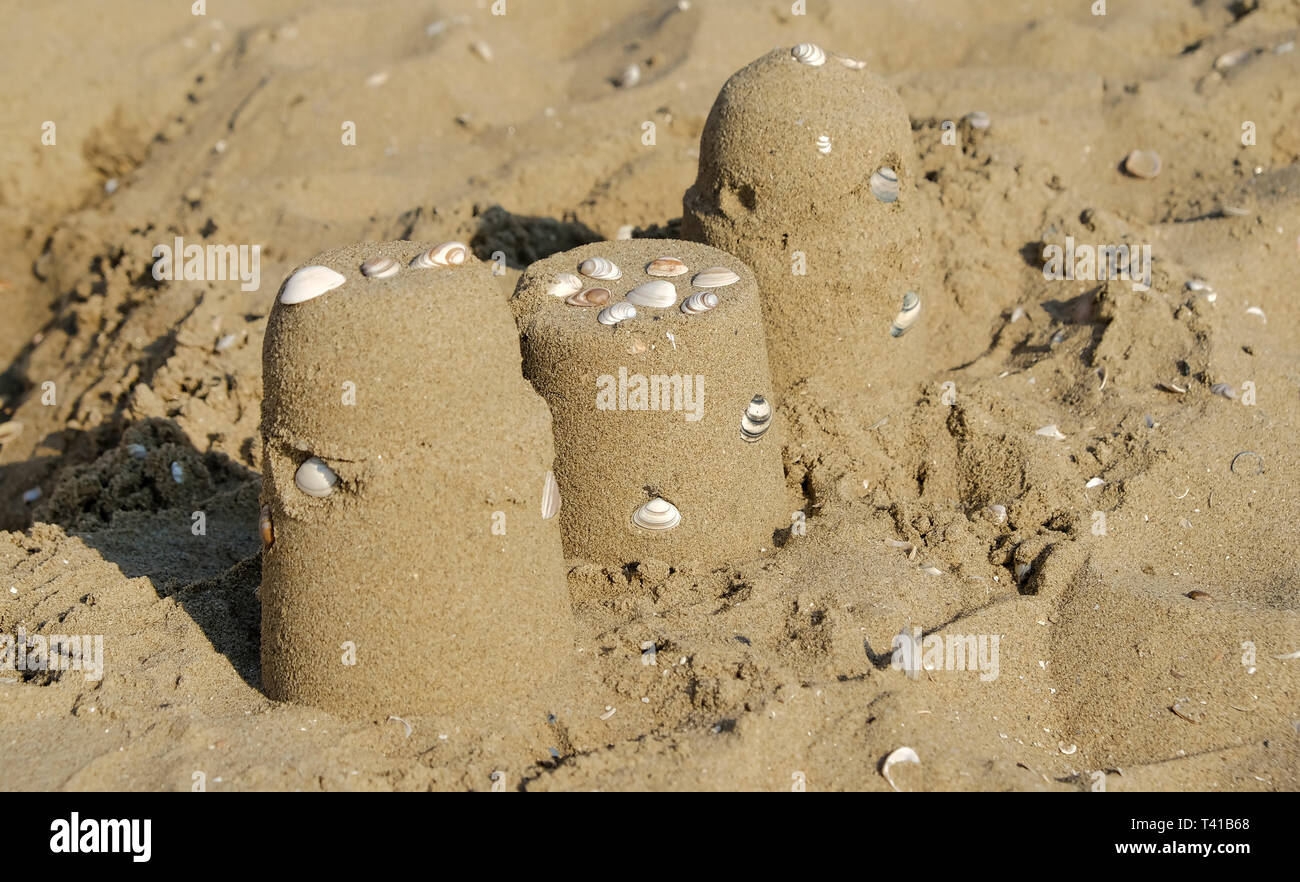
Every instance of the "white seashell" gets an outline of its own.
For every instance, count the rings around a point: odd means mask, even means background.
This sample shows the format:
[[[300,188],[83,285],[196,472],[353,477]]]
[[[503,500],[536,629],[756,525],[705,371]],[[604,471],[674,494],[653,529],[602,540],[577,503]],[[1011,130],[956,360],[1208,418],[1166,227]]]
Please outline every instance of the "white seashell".
[[[338,482],[338,477],[322,460],[313,456],[302,463],[295,475],[295,482],[299,489],[313,497],[325,497],[331,493]]]
[[[973,129],[986,130],[990,127],[991,119],[988,113],[983,111],[973,111],[965,116],[966,120]]]
[[[681,305],[681,310],[684,314],[691,315],[699,314],[715,308],[719,302],[718,296],[713,291],[698,291],[686,298]]]
[[[379,257],[367,260],[360,267],[362,274],[368,278],[384,279],[395,275],[400,269],[399,262],[389,257]]]
[[[985,507],[984,511],[987,517],[996,524],[1002,524],[1006,522],[1007,518],[1007,510],[1005,505],[997,504],[990,504]]]
[[[1251,306],[1246,309],[1246,313],[1258,316],[1260,319],[1266,323],[1267,321],[1264,311],[1259,306]]]
[[[677,508],[669,502],[659,497],[654,497],[636,509],[632,516],[632,520],[634,524],[647,530],[656,531],[666,531],[674,528],[680,523],[680,514]]]
[[[1022,582],[1029,572],[1031,568],[1031,563],[1016,563],[1014,567],[1015,578],[1018,583]]]
[[[578,268],[580,273],[591,278],[608,281],[612,281],[620,279],[622,275],[620,268],[611,261],[602,257],[592,257],[582,261]]]
[[[1212,66],[1217,70],[1223,71],[1239,65],[1251,56],[1251,50],[1240,49],[1224,53],[1217,57]]]
[[[943,574],[943,571],[931,564],[922,567],[921,571],[933,576],[939,576]]]
[[[1151,179],[1157,176],[1163,167],[1159,154],[1154,151],[1135,149],[1124,159],[1124,170],[1131,176],[1146,179]]]
[[[1098,477],[1093,477],[1086,482],[1085,489],[1090,489],[1106,484],[1105,480]]]
[[[902,306],[899,312],[895,317],[890,328],[890,335],[895,338],[900,337],[904,334],[915,324],[919,317],[921,305],[918,295],[909,291],[904,296]]]
[[[757,442],[769,428],[772,410],[769,402],[761,395],[756,394],[751,400],[742,416],[741,425],[741,437],[745,442]]]
[[[418,254],[410,263],[411,268],[430,268],[438,266],[458,266],[463,264],[468,253],[468,247],[462,243],[455,241],[449,241],[434,246]]]
[[[919,757],[911,747],[900,747],[889,754],[885,759],[881,768],[882,775],[896,792],[902,792],[895,783],[890,774],[892,767],[901,763],[920,763]]]
[[[620,301],[601,310],[597,317],[600,323],[606,325],[614,325],[637,316],[636,309],[632,304],[625,301]]]
[[[482,40],[479,40],[472,43],[470,47],[473,52],[486,62],[492,62],[494,55],[493,51],[489,44]]]
[[[183,469],[179,462],[173,461],[170,466],[170,471],[173,481],[178,484],[183,483],[184,477]]]
[[[620,226],[616,232],[616,240],[631,240],[636,229],[635,225],[630,224],[626,224]]]
[[[544,520],[552,518],[561,510],[561,499],[559,487],[553,472],[549,470],[545,476],[541,502],[541,515]]]
[[[315,298],[343,284],[346,280],[344,276],[328,267],[314,265],[301,268],[289,278],[279,299],[282,304],[298,304]]]
[[[660,257],[648,264],[645,271],[647,275],[658,277],[673,277],[687,273],[689,269],[684,262],[674,257]]]
[[[1008,322],[1015,323],[1026,316],[1026,312],[1023,307],[1017,306],[1013,311]]]
[[[622,72],[615,78],[614,83],[618,88],[631,88],[639,83],[641,78],[641,71],[638,64],[633,63],[624,68]]]
[[[865,69],[866,65],[865,61],[860,60],[845,56],[836,54],[834,56],[841,65],[849,69],[856,70],[860,70]]]
[[[816,146],[819,152],[825,155],[829,154],[832,149],[832,142],[830,136],[823,134],[816,139]]]
[[[655,280],[643,284],[631,290],[626,296],[627,301],[638,306],[661,308],[671,307],[676,302],[677,296],[676,288],[672,283],[661,280]]]
[[[1213,291],[1213,287],[1203,280],[1197,279],[1190,279],[1185,284],[1187,290],[1199,292],[1202,291]]]
[[[1040,436],[1049,437],[1058,440],[1065,440],[1066,436],[1060,432],[1056,424],[1048,424],[1036,430],[1035,434]]]
[[[126,450],[129,456],[136,459],[144,459],[147,455],[147,449],[142,445],[137,443],[127,444]]]
[[[693,286],[701,288],[715,288],[730,285],[740,280],[740,276],[729,268],[719,266],[706,269],[696,274],[692,280]]]
[[[1073,744],[1067,745],[1062,741],[1058,741],[1058,750],[1064,755],[1069,756],[1075,754],[1077,750],[1077,745]]]
[[[41,487],[35,487],[25,491],[22,495],[22,502],[29,504],[35,502],[42,494]]]
[[[580,291],[583,285],[582,281],[576,274],[565,272],[557,274],[546,290],[549,295],[557,297],[567,297]]]
[[[791,54],[797,61],[810,66],[819,66],[825,63],[826,59],[826,54],[820,47],[815,44],[809,43],[802,43],[795,46],[791,49]]]
[[[899,194],[899,183],[896,171],[892,167],[882,166],[869,178],[869,186],[872,193],[880,202],[891,203],[897,201]]]

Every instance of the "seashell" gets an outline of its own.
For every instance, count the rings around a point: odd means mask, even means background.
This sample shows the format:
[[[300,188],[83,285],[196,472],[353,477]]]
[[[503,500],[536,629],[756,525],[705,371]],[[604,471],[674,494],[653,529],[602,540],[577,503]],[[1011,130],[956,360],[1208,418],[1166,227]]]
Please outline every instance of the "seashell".
[[[718,296],[713,291],[698,291],[686,298],[681,305],[681,310],[684,314],[691,315],[699,314],[715,308],[719,302]]]
[[[580,291],[584,283],[576,274],[565,272],[557,274],[546,290],[549,295],[557,297],[567,297]]]
[[[816,146],[819,152],[825,155],[829,154],[832,149],[832,142],[830,136],[823,134],[816,139]]]
[[[631,240],[636,229],[634,225],[630,224],[626,224],[620,226],[616,232],[615,240]]]
[[[137,443],[127,444],[126,451],[130,457],[141,460],[147,457],[147,449],[142,445]]]
[[[22,495],[22,502],[29,504],[34,502],[42,496],[42,489],[38,486],[25,491]]]
[[[1131,176],[1146,179],[1152,179],[1160,173],[1162,165],[1159,155],[1154,151],[1135,149],[1124,159],[1124,170]]]
[[[741,425],[741,437],[745,442],[757,442],[769,428],[772,410],[769,402],[761,395],[756,394],[751,400],[742,416]]]
[[[395,275],[400,269],[399,262],[389,257],[379,257],[369,259],[362,263],[360,269],[363,275],[369,278],[383,279]]]
[[[338,477],[322,460],[313,456],[304,461],[295,474],[295,482],[299,489],[311,496],[318,498],[328,496],[333,490],[338,481]]]
[[[1209,291],[1213,291],[1213,288],[1206,281],[1199,279],[1190,279],[1185,284],[1187,290],[1196,292]]]
[[[701,288],[715,288],[730,285],[740,280],[740,276],[729,268],[719,266],[706,269],[696,274],[692,280],[692,285]]]
[[[488,43],[482,40],[479,40],[472,43],[470,47],[471,51],[486,62],[492,62],[494,55],[493,51]]]
[[[943,574],[942,570],[932,564],[929,564],[921,567],[921,571],[932,576],[939,576]]]
[[[997,504],[991,504],[986,506],[983,510],[986,516],[996,524],[1000,525],[1007,521],[1007,510],[1005,505]]]
[[[173,461],[170,465],[170,471],[173,481],[178,484],[183,483],[184,477],[183,469],[179,462]]]
[[[988,113],[983,111],[974,111],[965,115],[965,119],[973,129],[982,130],[986,130],[990,127],[991,119]]]
[[[865,69],[866,65],[865,61],[860,60],[841,55],[835,54],[833,57],[843,66],[852,70],[860,70]]]
[[[899,312],[895,317],[890,328],[890,335],[895,338],[900,337],[904,334],[915,324],[919,317],[921,304],[918,295],[910,291],[904,295],[902,306]]]
[[[315,298],[343,284],[346,280],[344,276],[328,267],[313,265],[298,270],[290,276],[279,299],[282,304],[298,304]]]
[[[0,424],[0,444],[5,444],[14,440],[20,436],[24,428],[24,424],[20,421],[13,420]]]
[[[1171,382],[1161,381],[1157,383],[1157,387],[1164,391],[1177,394],[1182,394],[1186,393],[1187,389]]]
[[[410,263],[411,268],[430,268],[438,266],[458,266],[463,264],[468,254],[468,247],[462,243],[455,241],[449,241],[434,246],[418,254]]]
[[[641,528],[652,531],[666,531],[674,528],[680,523],[680,514],[677,508],[669,502],[659,497],[654,497],[636,509],[632,516],[633,523]]]
[[[625,301],[620,301],[601,310],[597,317],[600,323],[606,325],[614,325],[637,316],[636,309],[632,304]]]
[[[580,273],[591,278],[608,281],[621,279],[622,273],[618,266],[608,259],[601,257],[592,257],[582,261],[578,268]]]
[[[656,280],[642,284],[631,290],[626,296],[627,301],[638,306],[661,308],[671,307],[677,300],[677,292],[675,286],[669,282],[661,280]]]
[[[1226,383],[1216,383],[1211,386],[1211,393],[1222,396],[1227,399],[1232,400],[1236,398],[1236,393],[1234,388],[1230,385]]]
[[[1067,745],[1062,741],[1058,741],[1058,749],[1061,754],[1068,756],[1075,754],[1077,750],[1077,745],[1073,744]]]
[[[1217,57],[1212,66],[1217,70],[1223,71],[1239,65],[1250,57],[1252,51],[1243,49],[1239,49],[1224,53]]]
[[[869,186],[872,193],[880,202],[891,203],[897,201],[899,194],[899,183],[896,171],[892,167],[884,166],[873,173],[869,180]]]
[[[620,88],[630,88],[638,84],[641,78],[641,70],[638,64],[633,63],[624,68],[620,74],[614,80],[614,84]]]
[[[1036,430],[1035,434],[1041,436],[1053,438],[1055,440],[1065,440],[1066,436],[1060,432],[1056,424],[1048,424]]]
[[[269,506],[262,506],[260,510],[259,527],[263,548],[268,548],[274,543],[274,531],[271,513]]]
[[[560,491],[554,473],[548,470],[545,476],[541,502],[541,515],[544,520],[552,518],[560,511],[561,505]]]
[[[911,747],[900,747],[889,754],[884,760],[881,767],[881,773],[895,792],[902,792],[895,783],[890,774],[892,767],[901,763],[920,763],[919,757]]]
[[[645,270],[647,275],[658,277],[673,277],[687,273],[689,269],[684,262],[674,257],[660,257],[648,264]]]
[[[811,66],[822,66],[826,60],[826,54],[818,45],[810,43],[801,43],[791,48],[791,54],[798,62]]]
[[[584,307],[603,306],[609,302],[612,296],[608,288],[598,287],[588,289],[571,295],[565,299],[566,303],[573,306]]]
[[[1256,306],[1252,306],[1245,309],[1246,313],[1258,316],[1263,322],[1267,322],[1266,316],[1262,308]]]
[[[1022,582],[1029,573],[1033,564],[1030,563],[1020,562],[1014,565],[1015,580],[1018,583]]]
[[[1085,489],[1091,489],[1106,484],[1105,480],[1099,477],[1093,477],[1086,482]]]
[[[1210,594],[1204,591],[1198,590],[1193,590],[1186,593],[1185,596],[1194,600],[1203,600],[1207,601],[1214,600],[1214,597]]]

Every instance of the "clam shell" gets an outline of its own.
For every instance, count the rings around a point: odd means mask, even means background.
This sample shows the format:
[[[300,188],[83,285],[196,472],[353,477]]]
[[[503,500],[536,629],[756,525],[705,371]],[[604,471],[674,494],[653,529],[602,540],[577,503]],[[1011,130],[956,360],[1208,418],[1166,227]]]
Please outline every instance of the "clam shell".
[[[884,759],[881,769],[882,775],[896,792],[903,792],[894,782],[890,773],[893,766],[902,763],[911,763],[920,764],[920,759],[914,749],[904,746],[893,751]]]
[[[127,444],[126,449],[128,455],[135,459],[141,460],[146,458],[147,454],[147,449],[142,445],[137,443]]]
[[[463,264],[468,254],[468,248],[465,244],[455,241],[448,241],[434,246],[418,254],[411,262],[410,267],[415,268],[430,268],[438,266],[458,266]]]
[[[544,520],[552,518],[558,513],[561,507],[561,499],[559,487],[553,472],[549,470],[545,476],[541,502],[541,515]]]
[[[683,301],[680,308],[683,313],[689,315],[699,314],[715,308],[719,302],[718,296],[713,291],[700,291],[692,294]]]
[[[344,284],[346,280],[344,276],[328,267],[313,265],[297,270],[287,281],[279,299],[281,303],[291,305],[308,301]]]
[[[825,63],[826,59],[826,54],[820,47],[815,44],[809,43],[802,43],[795,46],[791,49],[791,54],[798,62],[812,66],[819,66]]]
[[[389,257],[377,257],[365,261],[360,268],[363,275],[369,278],[383,279],[395,275],[400,269],[399,262]]]
[[[604,306],[609,303],[612,295],[608,288],[598,287],[588,289],[571,295],[564,300],[567,304],[580,307]]]
[[[626,296],[627,301],[638,306],[661,308],[671,307],[676,302],[677,296],[676,288],[672,283],[661,280],[654,280],[638,286],[630,291]]]
[[[271,513],[269,506],[262,506],[260,510],[259,527],[262,543],[264,548],[268,548],[274,543],[274,531]]]
[[[648,264],[645,270],[647,275],[658,277],[673,277],[687,273],[689,269],[684,262],[674,257],[660,257]]]
[[[896,171],[892,167],[882,166],[869,178],[869,185],[872,193],[880,202],[891,203],[897,201],[899,194],[899,183]]]
[[[894,319],[890,329],[890,335],[895,338],[900,337],[904,334],[915,324],[919,317],[921,305],[918,295],[909,291],[904,295],[902,307]]]
[[[314,497],[326,497],[332,492],[338,481],[338,477],[322,460],[313,456],[302,463],[295,475],[295,483],[302,492]]]
[[[680,522],[680,514],[677,508],[671,503],[659,497],[654,497],[636,509],[632,516],[633,523],[644,529],[652,531],[666,531],[675,528]]]
[[[831,153],[832,145],[831,139],[827,134],[822,134],[816,140],[816,144],[818,151],[824,155]]]
[[[184,474],[183,469],[179,462],[173,461],[170,465],[170,471],[173,481],[178,484],[184,483]]]
[[[620,322],[633,318],[637,314],[634,305],[625,301],[620,301],[601,310],[597,317],[600,323],[606,325],[615,325]]]
[[[547,293],[552,296],[559,297],[567,297],[580,291],[583,284],[582,280],[574,273],[563,272],[556,275],[547,288]]]
[[[692,280],[693,286],[701,288],[715,288],[730,285],[740,280],[739,275],[727,267],[718,266],[706,269],[696,274]]]
[[[578,268],[580,273],[590,278],[607,281],[612,281],[620,279],[622,275],[620,268],[611,261],[602,257],[592,257],[582,261]]]
[[[852,70],[860,70],[865,69],[866,65],[865,61],[860,60],[837,54],[833,57],[843,66]]]
[[[1146,179],[1151,179],[1157,176],[1163,167],[1159,154],[1154,151],[1135,149],[1124,159],[1124,170],[1131,176]]]
[[[761,395],[756,394],[748,405],[741,419],[741,438],[747,442],[756,442],[763,436],[770,426],[771,415],[772,411],[770,403]]]

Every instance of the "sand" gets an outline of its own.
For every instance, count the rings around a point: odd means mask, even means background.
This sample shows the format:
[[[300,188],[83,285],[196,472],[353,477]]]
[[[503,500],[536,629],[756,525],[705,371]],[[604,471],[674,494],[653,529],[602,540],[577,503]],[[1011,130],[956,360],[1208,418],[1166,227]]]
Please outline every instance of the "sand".
[[[1,419],[23,425],[0,431],[0,635],[101,635],[103,678],[77,670],[0,672],[0,783],[6,789],[190,789],[201,770],[208,789],[890,789],[880,763],[902,745],[921,757],[893,774],[903,790],[1295,790],[1300,783],[1300,575],[1297,566],[1300,309],[1293,295],[1300,229],[1300,60],[1296,4],[1113,3],[1102,18],[1080,3],[824,3],[799,17],[785,4],[566,2],[562,11],[514,2],[503,17],[478,4],[228,2],[201,18],[126,0],[109,17],[32,5],[0,36],[5,78],[0,175]],[[489,267],[503,305],[530,262],[634,228],[638,236],[680,236],[683,193],[699,178],[700,141],[712,103],[730,75],[773,50],[803,41],[861,59],[897,93],[911,122],[914,197],[926,210],[939,310],[901,340],[925,343],[924,358],[794,377],[779,402],[785,489],[807,513],[806,531],[766,554],[717,566],[650,559],[619,567],[568,557],[573,689],[546,744],[479,727],[467,715],[376,713],[358,718],[272,699],[262,690],[259,509],[266,467],[260,433],[263,341],[278,282],[314,255],[361,241],[463,239]],[[155,245],[261,245],[260,284],[152,278]],[[1044,251],[1069,245],[1151,245],[1151,284],[1138,291],[1126,280],[1045,279]],[[947,646],[997,637],[997,670],[896,670],[889,661],[892,638],[911,626]],[[1120,163],[1135,148],[1158,151],[1164,167],[1152,180],[1125,175]],[[641,81],[619,89],[610,80],[635,61]],[[56,144],[42,145],[42,122],[56,122]],[[192,512],[206,513],[206,534],[193,534]]]

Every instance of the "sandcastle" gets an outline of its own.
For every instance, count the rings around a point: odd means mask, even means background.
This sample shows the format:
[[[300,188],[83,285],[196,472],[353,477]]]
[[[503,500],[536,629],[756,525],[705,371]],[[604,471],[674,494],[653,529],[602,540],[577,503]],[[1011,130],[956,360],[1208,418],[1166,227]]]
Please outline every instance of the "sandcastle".
[[[570,609],[556,512],[561,505],[551,471],[553,447],[548,408],[521,376],[517,334],[509,308],[489,270],[456,242],[434,247],[403,241],[349,246],[321,254],[289,276],[270,315],[264,347],[264,437],[262,629],[262,683],[270,696],[348,714],[432,713],[544,723],[560,702],[572,654]]]
[[[783,393],[801,379],[815,374],[849,395],[862,395],[873,364],[902,361],[920,365],[925,357],[923,319],[934,293],[923,289],[925,226],[913,183],[917,167],[907,113],[895,91],[858,61],[805,44],[768,53],[728,78],[713,106],[702,135],[697,181],[685,194],[682,237],[724,249],[753,267],[760,286],[769,353],[777,393]]]
[[[588,244],[532,264],[519,281],[512,303],[521,334],[524,372],[550,406],[554,419],[556,452],[555,471],[565,502],[559,517],[566,555],[615,566],[652,559],[678,564],[691,560],[712,564],[754,557],[772,548],[774,532],[791,522],[785,502],[780,430],[772,420],[775,405],[762,327],[758,287],[751,269],[735,257],[702,244],[672,240],[636,239]]]

